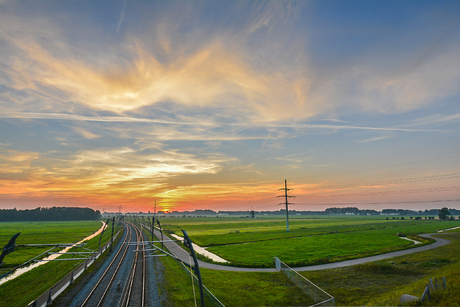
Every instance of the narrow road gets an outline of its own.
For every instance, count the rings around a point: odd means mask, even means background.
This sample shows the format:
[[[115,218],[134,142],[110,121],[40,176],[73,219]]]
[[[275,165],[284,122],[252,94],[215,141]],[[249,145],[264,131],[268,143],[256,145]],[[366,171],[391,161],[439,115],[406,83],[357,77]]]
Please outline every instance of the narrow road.
[[[326,264],[292,268],[297,271],[313,271],[344,267],[387,259],[395,257],[433,249],[449,244],[451,241],[431,236],[438,233],[433,233],[429,234],[423,234],[419,236],[434,239],[435,243],[423,246],[373,256]],[[277,272],[277,268],[248,268],[234,267],[210,263],[199,260],[199,267],[209,269],[225,271],[252,272]],[[188,264],[193,264],[193,261],[189,255],[189,252],[185,250],[175,242],[164,242],[165,245],[175,257]],[[162,238],[159,230],[155,229],[154,232],[157,237]],[[163,234],[165,240],[171,240],[167,235]]]

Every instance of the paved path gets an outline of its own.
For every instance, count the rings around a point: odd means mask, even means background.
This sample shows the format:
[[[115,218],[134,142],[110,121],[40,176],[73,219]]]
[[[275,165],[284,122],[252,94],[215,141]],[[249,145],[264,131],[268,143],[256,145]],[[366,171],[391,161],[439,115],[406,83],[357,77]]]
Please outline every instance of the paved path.
[[[450,243],[449,240],[433,237],[431,236],[437,233],[432,233],[430,234],[424,234],[420,236],[436,240],[435,243],[419,247],[416,247],[399,251],[382,254],[378,255],[339,262],[317,265],[293,268],[295,271],[313,271],[344,267],[376,261],[419,252],[428,250],[446,245]],[[209,263],[199,260],[199,264],[200,268],[204,268],[216,270],[228,271],[251,272],[277,272],[277,268],[243,268]],[[188,264],[194,263],[189,254],[189,252],[185,250],[175,242],[166,242],[165,244],[170,251],[175,255],[175,257]],[[155,235],[161,239],[161,235],[159,231],[155,229]],[[163,234],[165,240],[170,240],[170,238]]]

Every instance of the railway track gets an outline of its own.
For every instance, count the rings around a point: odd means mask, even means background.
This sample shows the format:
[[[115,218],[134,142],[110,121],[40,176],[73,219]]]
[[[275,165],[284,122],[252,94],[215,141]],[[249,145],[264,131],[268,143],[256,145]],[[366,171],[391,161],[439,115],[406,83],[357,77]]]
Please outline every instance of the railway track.
[[[143,307],[147,307],[146,292],[147,285],[146,280],[146,256],[143,244],[144,239],[141,230],[136,225],[129,223],[125,223],[125,227],[127,232],[122,245],[104,271],[92,287],[88,294],[86,294],[83,301],[76,306],[85,307],[113,306],[126,307],[132,306]],[[136,250],[142,250],[137,253]]]
[[[135,252],[133,265],[132,267],[130,276],[123,300],[123,304],[121,306],[125,307],[136,306],[145,306],[146,278],[146,260],[145,247],[143,242],[144,240],[143,235],[140,229],[136,226],[133,227],[136,233],[136,248],[137,252]]]

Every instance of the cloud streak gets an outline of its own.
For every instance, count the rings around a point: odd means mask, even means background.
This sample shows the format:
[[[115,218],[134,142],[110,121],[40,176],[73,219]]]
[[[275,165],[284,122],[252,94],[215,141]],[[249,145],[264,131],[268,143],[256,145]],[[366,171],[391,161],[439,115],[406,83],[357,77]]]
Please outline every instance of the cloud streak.
[[[415,129],[391,127],[372,127],[364,126],[342,125],[318,124],[273,124],[258,122],[254,122],[250,124],[243,123],[239,124],[230,123],[226,124],[218,124],[214,122],[193,122],[173,121],[153,119],[118,116],[86,116],[73,114],[57,113],[39,113],[17,112],[10,112],[8,113],[0,114],[0,118],[33,119],[60,120],[79,121],[110,122],[135,123],[150,123],[170,125],[192,125],[210,127],[224,126],[247,127],[286,128],[307,129],[346,130],[362,130],[385,131],[418,132],[441,132],[445,130],[431,129]]]
[[[67,103],[71,101],[94,110],[110,111],[120,114],[149,106],[168,103],[192,109],[213,107],[222,108],[233,117],[251,121],[261,120],[273,122],[308,118],[326,114],[331,111],[401,113],[421,107],[458,93],[458,86],[460,78],[460,67],[456,60],[460,55],[458,45],[427,57],[411,70],[404,73],[381,68],[376,56],[368,55],[366,61],[344,67],[339,71],[318,75],[311,67],[311,61],[299,47],[294,48],[303,59],[302,68],[294,67],[289,63],[252,62],[252,58],[245,55],[245,42],[236,42],[227,32],[223,37],[229,37],[234,46],[227,49],[227,43],[217,38],[191,50],[184,46],[182,52],[164,61],[136,39],[124,41],[125,54],[118,63],[105,66],[94,66],[91,59],[78,59],[67,53],[71,46],[60,47],[64,55],[59,57],[32,39],[11,38],[8,34],[2,36],[19,51],[20,57],[11,54],[9,76],[13,82],[8,85],[18,91],[29,89],[30,94],[53,97],[54,103]],[[275,32],[273,28],[267,26],[273,17],[266,16],[255,22],[252,32],[258,32],[265,28],[263,36],[281,37],[283,33]],[[164,49],[172,43],[170,37],[159,37]],[[284,24],[286,30],[290,28],[289,24]],[[29,64],[23,65],[26,58]],[[273,72],[274,64],[278,70]]]

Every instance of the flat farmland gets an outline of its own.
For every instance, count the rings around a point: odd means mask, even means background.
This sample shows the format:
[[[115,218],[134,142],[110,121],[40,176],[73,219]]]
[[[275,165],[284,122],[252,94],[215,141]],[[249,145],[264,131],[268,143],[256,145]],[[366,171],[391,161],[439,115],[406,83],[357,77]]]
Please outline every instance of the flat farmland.
[[[435,236],[449,240],[453,243],[437,248],[412,254],[360,265],[325,270],[300,272],[300,274],[307,278],[335,297],[336,306],[401,306],[399,300],[402,294],[409,294],[421,297],[429,278],[437,278],[438,282],[446,276],[447,284],[447,289],[432,293],[431,299],[423,302],[415,302],[402,306],[460,306],[460,256],[458,252],[460,248],[460,229],[444,232]],[[290,283],[284,283],[282,273],[235,272],[201,269],[204,284],[227,306],[293,306],[306,305],[293,300],[298,297],[289,289]],[[280,283],[274,285],[279,287],[277,292],[257,287],[260,281],[276,280]],[[280,304],[279,296],[283,297]]]
[[[100,221],[72,221],[70,222],[4,222],[0,223],[0,246],[2,247],[7,244],[13,235],[19,232],[21,233],[16,241],[16,245],[29,244],[76,243],[77,242],[98,230],[102,225]],[[52,247],[18,247],[14,252],[6,256],[4,260],[5,264],[0,267],[0,276],[15,267],[33,258],[50,249]]]
[[[5,245],[14,233],[21,232],[21,234],[16,241],[16,244],[30,244],[75,243],[96,232],[102,225],[101,221],[74,221],[70,222],[8,222],[0,223],[0,245]],[[21,275],[14,279],[0,285],[0,298],[1,306],[26,306],[40,295],[46,291],[83,261],[85,260],[76,260],[74,261],[52,261],[37,267]],[[6,256],[4,260],[5,264],[0,269],[3,274],[31,259],[50,249],[52,247],[19,247],[12,253]],[[86,242],[85,248],[72,248],[69,252],[85,252],[98,249],[100,236],[97,236]],[[101,239],[101,244],[107,243],[111,235],[111,229],[105,231]],[[62,255],[61,258],[74,258],[80,256],[70,255]],[[58,252],[60,249],[53,249],[53,252]],[[49,256],[45,254],[41,258]]]
[[[273,267],[273,257],[277,257],[291,266],[301,266],[333,262],[374,255],[414,247],[415,243],[400,238],[399,236],[409,236],[426,244],[430,242],[415,236],[418,234],[435,232],[439,230],[460,226],[460,221],[416,220],[407,217],[403,220],[376,216],[359,217],[355,216],[295,216],[290,219],[290,231],[286,232],[285,216],[252,219],[244,218],[161,218],[162,224],[167,232],[182,235],[180,228],[186,230],[193,242],[229,261],[230,265],[246,267]]]

